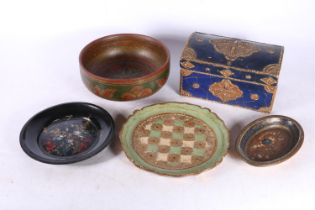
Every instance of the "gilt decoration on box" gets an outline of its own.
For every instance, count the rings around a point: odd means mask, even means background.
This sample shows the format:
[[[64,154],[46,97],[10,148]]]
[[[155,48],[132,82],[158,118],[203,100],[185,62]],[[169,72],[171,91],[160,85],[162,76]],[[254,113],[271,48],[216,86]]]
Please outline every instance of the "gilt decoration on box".
[[[196,32],[191,35],[185,47],[180,61],[181,73],[180,95],[196,97],[251,109],[263,112],[271,112],[272,107],[277,87],[282,58],[284,49],[280,46],[260,43],[250,41],[211,35]]]

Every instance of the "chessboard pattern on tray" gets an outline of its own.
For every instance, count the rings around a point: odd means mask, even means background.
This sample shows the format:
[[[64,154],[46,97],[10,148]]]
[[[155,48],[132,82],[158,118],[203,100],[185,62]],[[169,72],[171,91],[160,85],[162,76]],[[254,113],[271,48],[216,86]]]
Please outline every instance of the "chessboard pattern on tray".
[[[138,124],[133,134],[133,146],[138,155],[146,162],[156,167],[167,169],[174,169],[174,170],[190,168],[201,164],[211,158],[216,146],[216,137],[214,132],[206,123],[190,115],[177,113],[165,113],[163,114],[157,115],[150,117]]]

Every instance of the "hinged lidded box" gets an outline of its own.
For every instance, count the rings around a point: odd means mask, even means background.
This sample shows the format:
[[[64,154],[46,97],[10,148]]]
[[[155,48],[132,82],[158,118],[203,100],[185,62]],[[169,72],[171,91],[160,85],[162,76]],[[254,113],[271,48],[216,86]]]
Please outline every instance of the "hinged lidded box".
[[[205,34],[196,32],[191,35],[185,47],[180,61],[181,71],[180,95],[191,96],[220,102],[252,109],[263,112],[271,112],[272,107],[277,87],[278,79],[284,48],[280,46],[260,43],[237,39]]]

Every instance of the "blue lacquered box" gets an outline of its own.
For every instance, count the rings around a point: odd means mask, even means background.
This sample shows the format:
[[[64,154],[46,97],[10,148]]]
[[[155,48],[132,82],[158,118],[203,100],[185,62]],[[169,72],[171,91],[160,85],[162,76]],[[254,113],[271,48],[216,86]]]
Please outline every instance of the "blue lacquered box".
[[[180,61],[181,75],[180,94],[186,96],[191,96],[243,107],[267,113],[271,112],[274,99],[277,88],[278,80],[284,48],[280,46],[260,43],[249,41],[195,32],[191,35],[185,47]]]

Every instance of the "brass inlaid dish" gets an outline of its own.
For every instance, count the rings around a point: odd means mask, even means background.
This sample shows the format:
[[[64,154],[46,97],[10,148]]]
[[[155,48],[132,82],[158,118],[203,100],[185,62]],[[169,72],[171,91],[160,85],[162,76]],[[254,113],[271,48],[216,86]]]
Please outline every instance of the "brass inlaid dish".
[[[279,163],[284,161],[293,156],[300,148],[303,142],[304,136],[303,130],[299,123],[292,119],[288,117],[276,115],[272,115],[265,117],[261,118],[254,121],[244,128],[244,129],[238,138],[236,146],[239,153],[244,160],[250,164],[257,166],[262,166]]]

